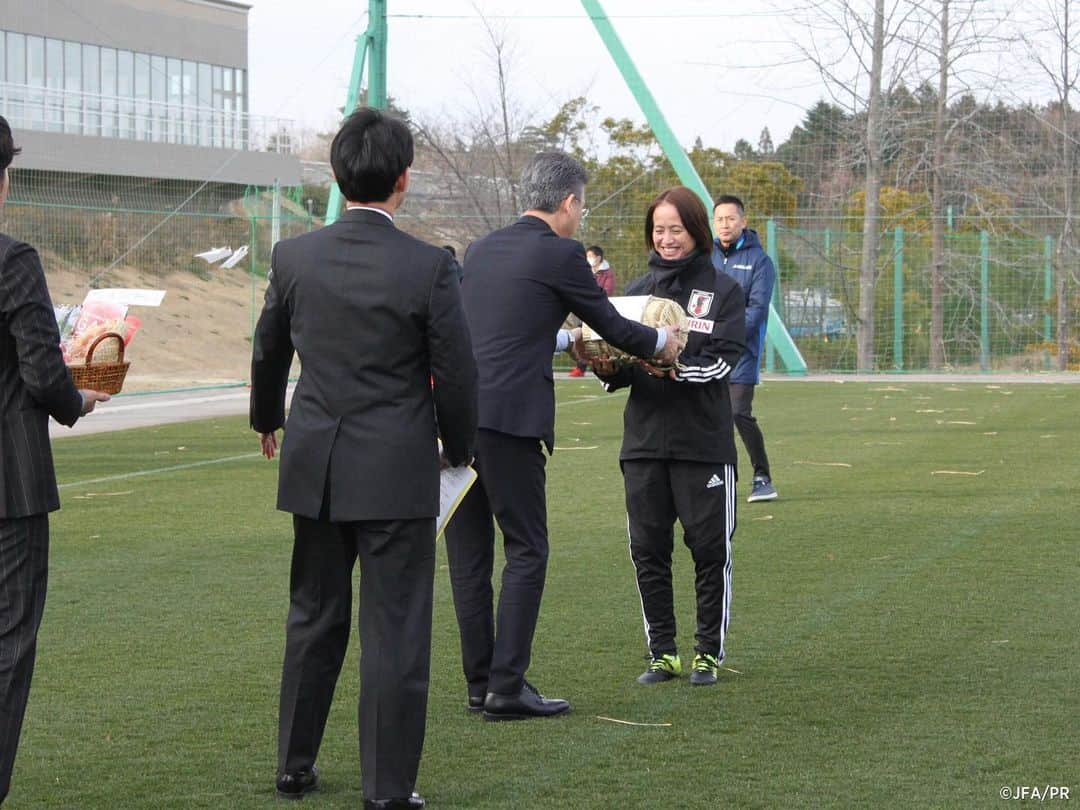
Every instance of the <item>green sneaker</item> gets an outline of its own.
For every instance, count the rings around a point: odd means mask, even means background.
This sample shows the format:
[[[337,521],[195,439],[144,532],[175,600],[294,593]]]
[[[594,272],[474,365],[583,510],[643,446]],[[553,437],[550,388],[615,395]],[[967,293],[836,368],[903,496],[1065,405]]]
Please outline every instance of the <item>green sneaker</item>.
[[[695,686],[712,685],[716,684],[719,665],[717,657],[708,654],[698,653],[693,660],[692,671],[690,677],[690,683]]]
[[[639,684],[651,684],[664,682],[675,678],[682,672],[681,661],[677,654],[666,654],[652,657],[646,671],[636,679]]]

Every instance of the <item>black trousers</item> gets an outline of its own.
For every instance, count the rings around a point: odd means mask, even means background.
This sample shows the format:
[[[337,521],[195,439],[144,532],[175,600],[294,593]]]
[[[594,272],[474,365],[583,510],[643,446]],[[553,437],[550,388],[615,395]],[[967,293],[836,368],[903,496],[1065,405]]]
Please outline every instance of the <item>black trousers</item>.
[[[756,419],[752,413],[752,405],[756,386],[748,384],[730,383],[729,387],[734,421],[751,462],[754,477],[771,477],[769,464],[763,435]]]
[[[463,668],[470,696],[483,696],[487,691],[513,695],[520,691],[531,660],[531,648],[545,582],[548,552],[545,476],[546,459],[538,439],[517,437],[482,428],[478,433],[475,467],[479,477],[446,529],[446,545],[455,606],[461,638]],[[493,612],[494,523],[496,519],[503,534],[505,563],[497,613]]]
[[[366,800],[408,797],[414,789],[424,739],[429,680],[435,551],[435,519],[334,523],[294,516],[295,538],[290,581],[291,599],[287,622],[279,721],[279,772],[297,772],[315,763],[349,638],[352,612],[352,573],[355,561],[360,560],[359,615],[360,657],[359,736],[363,795]]]
[[[35,662],[37,634],[43,617],[47,586],[49,533],[47,514],[26,517],[0,519],[0,804],[8,794]]]
[[[684,540],[694,560],[697,613],[695,651],[723,657],[730,610],[732,566],[731,541],[735,526],[735,471],[733,465],[669,460],[633,460],[622,462],[627,508],[631,558],[634,565],[649,649],[653,656],[677,653],[671,564],[675,521],[679,519],[684,531]]]

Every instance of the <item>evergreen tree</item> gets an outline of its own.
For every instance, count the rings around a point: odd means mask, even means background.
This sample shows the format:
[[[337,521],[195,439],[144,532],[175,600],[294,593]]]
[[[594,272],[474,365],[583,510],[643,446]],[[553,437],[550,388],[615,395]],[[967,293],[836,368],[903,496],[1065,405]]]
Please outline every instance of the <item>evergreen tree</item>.
[[[764,157],[769,157],[773,155],[775,151],[769,128],[767,126],[762,129],[758,143],[758,153]]]

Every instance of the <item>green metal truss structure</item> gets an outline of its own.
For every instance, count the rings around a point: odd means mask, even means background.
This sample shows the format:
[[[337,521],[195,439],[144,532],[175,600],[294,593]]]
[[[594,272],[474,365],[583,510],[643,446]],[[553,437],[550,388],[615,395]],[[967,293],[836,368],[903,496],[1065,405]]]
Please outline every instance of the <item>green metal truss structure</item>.
[[[387,14],[387,0],[369,0],[368,27],[356,40],[356,46],[349,86],[343,111],[346,116],[355,109],[359,100],[365,62],[370,56],[370,67],[367,102],[369,106],[384,110],[387,105],[387,43],[388,37]],[[332,225],[340,214],[343,200],[339,187],[334,183],[329,194],[325,222]]]

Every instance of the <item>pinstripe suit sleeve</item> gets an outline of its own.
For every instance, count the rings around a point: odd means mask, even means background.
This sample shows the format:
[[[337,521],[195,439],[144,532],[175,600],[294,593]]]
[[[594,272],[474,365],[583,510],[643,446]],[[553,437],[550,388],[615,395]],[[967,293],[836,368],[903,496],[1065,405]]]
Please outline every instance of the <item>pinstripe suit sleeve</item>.
[[[254,430],[261,433],[272,433],[285,424],[285,405],[288,376],[295,350],[292,341],[288,306],[279,287],[280,274],[274,271],[280,245],[273,250],[263,309],[255,329],[251,370],[250,423]]]
[[[19,375],[30,397],[44,410],[62,424],[72,426],[81,414],[82,398],[69,376],[59,345],[60,339],[43,269],[37,253],[30,245],[14,242],[3,259],[0,274],[0,310],[15,344]]]

